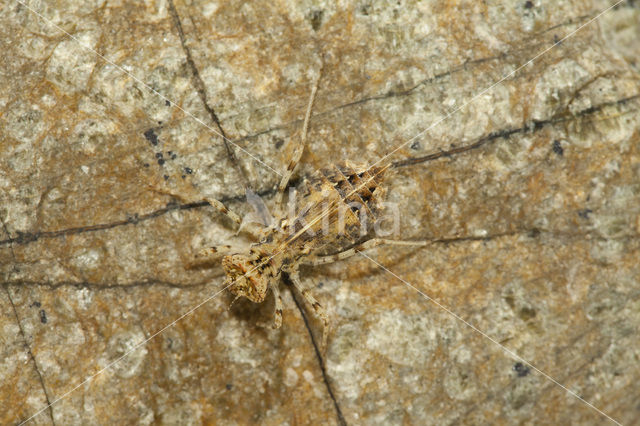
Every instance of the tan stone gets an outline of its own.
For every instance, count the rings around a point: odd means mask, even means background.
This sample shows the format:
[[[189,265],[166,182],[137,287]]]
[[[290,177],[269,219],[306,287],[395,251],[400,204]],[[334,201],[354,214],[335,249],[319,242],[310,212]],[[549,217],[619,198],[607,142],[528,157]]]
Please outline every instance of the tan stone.
[[[1,73],[0,98],[0,313],[0,424],[17,424],[44,409],[32,420],[39,424],[161,423],[166,424],[338,424],[337,404],[347,424],[597,424],[606,418],[558,385],[566,387],[616,420],[627,425],[638,418],[640,275],[640,160],[638,50],[640,11],[627,1],[594,23],[587,23],[611,2],[593,1],[419,2],[415,3],[247,2],[175,2],[175,15],[170,2],[29,2],[44,19],[14,0],[0,6]],[[245,215],[242,174],[268,204],[300,131],[307,98],[323,62],[322,75],[305,153],[297,175],[302,179],[319,168],[344,159],[370,164],[399,147],[388,159],[398,166],[387,180],[388,200],[399,206],[401,239],[439,239],[426,249],[378,248],[365,253],[416,288],[404,284],[363,256],[303,271],[302,278],[328,311],[332,326],[325,362],[326,382],[302,316],[286,288],[283,327],[276,331],[256,325],[272,319],[272,299],[258,306],[242,300],[228,309],[233,296],[221,291],[222,272],[219,266],[188,268],[197,250],[213,243],[245,247],[249,242],[209,206],[178,202],[161,191],[190,193],[192,186]],[[237,157],[237,165],[230,158],[202,99],[216,113]],[[452,154],[427,161],[426,156],[444,151]],[[311,318],[310,327],[319,338],[320,324]],[[528,360],[546,376],[504,350]],[[509,74],[543,51],[533,63]]]

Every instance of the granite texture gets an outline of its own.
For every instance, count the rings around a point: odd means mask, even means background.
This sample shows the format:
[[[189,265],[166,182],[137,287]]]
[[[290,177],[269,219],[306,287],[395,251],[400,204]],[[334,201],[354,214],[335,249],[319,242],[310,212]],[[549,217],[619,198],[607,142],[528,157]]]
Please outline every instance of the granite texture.
[[[196,1],[5,1],[0,7],[0,308],[0,423],[73,424],[601,424],[609,419],[576,398],[576,394],[619,422],[634,425],[640,417],[640,261],[640,10],[636,1],[625,2],[564,40],[613,1],[570,1],[274,2]],[[284,284],[284,325],[277,331],[259,325],[272,319],[273,300],[255,305],[220,292],[223,276],[219,265],[193,267],[194,252],[212,243],[244,248],[250,242],[202,200],[202,195],[221,199],[242,215],[250,211],[243,199],[245,183],[270,202],[296,142],[312,85],[321,76],[307,145],[296,179],[344,158],[370,164],[400,145],[389,159],[396,166],[387,180],[388,199],[401,211],[399,238],[435,240],[423,249],[380,247],[336,264],[302,270],[302,278],[327,310],[332,325],[326,352],[316,351],[309,331],[319,338],[320,324],[295,302]],[[217,133],[222,131],[231,140],[235,161]],[[517,69],[548,48],[535,62]]]

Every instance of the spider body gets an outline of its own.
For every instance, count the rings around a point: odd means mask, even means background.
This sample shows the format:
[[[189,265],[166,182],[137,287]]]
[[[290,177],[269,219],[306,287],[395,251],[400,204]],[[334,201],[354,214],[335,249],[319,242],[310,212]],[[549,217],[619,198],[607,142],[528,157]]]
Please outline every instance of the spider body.
[[[225,285],[237,298],[244,297],[255,303],[263,302],[271,289],[276,299],[274,328],[280,327],[282,320],[282,303],[278,287],[283,273],[287,275],[327,328],[327,318],[321,306],[299,280],[299,264],[327,263],[326,258],[337,260],[344,256],[327,256],[328,251],[345,253],[346,248],[366,236],[367,225],[375,221],[380,211],[380,196],[385,192],[381,186],[387,167],[364,168],[346,162],[317,172],[302,185],[300,201],[295,203],[297,214],[291,218],[279,217],[271,225],[257,232],[262,235],[260,242],[252,246],[247,253],[236,253],[225,256],[221,262],[226,275]],[[218,253],[218,248],[211,248],[212,253]]]

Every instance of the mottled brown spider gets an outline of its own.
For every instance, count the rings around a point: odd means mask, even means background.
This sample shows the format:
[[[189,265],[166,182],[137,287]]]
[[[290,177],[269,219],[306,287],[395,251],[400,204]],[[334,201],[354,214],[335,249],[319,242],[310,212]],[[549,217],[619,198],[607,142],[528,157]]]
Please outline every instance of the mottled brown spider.
[[[301,195],[289,198],[290,203],[295,197],[295,217],[284,217],[283,195],[304,150],[311,111],[317,88],[317,82],[311,93],[306,112],[300,142],[295,149],[286,171],[279,184],[276,199],[276,216],[273,220],[264,206],[254,208],[263,209],[262,216],[269,218],[262,223],[250,222],[245,229],[259,240],[243,253],[229,253],[230,246],[209,247],[199,251],[196,259],[209,262],[215,257],[223,255],[222,264],[226,277],[224,284],[237,298],[244,297],[255,303],[262,303],[271,289],[275,299],[275,307],[273,329],[281,327],[283,306],[279,286],[284,273],[323,323],[323,347],[326,347],[327,335],[329,324],[325,311],[308,289],[303,287],[299,275],[299,265],[319,265],[333,262],[347,258],[359,252],[381,244],[420,246],[428,244],[421,241],[404,241],[372,238],[362,241],[367,235],[363,230],[379,219],[381,209],[380,202],[386,192],[382,184],[390,165],[367,167],[344,162],[316,172],[303,182],[294,193]],[[205,198],[208,203],[240,226],[246,225],[239,216],[218,200]],[[247,200],[258,196],[248,191]]]

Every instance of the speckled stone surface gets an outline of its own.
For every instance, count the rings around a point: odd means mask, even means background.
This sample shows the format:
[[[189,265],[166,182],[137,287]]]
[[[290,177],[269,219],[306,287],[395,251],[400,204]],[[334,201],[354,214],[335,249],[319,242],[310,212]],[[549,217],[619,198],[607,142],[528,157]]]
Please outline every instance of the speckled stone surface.
[[[614,1],[361,2],[109,1],[4,1],[0,7],[0,275],[0,424],[87,424],[601,424],[608,421],[598,410],[624,424],[637,424],[640,413],[640,237],[640,11],[637,2],[624,2],[593,23],[588,22]],[[398,165],[387,179],[388,198],[401,211],[399,238],[435,240],[421,249],[380,247],[336,264],[302,270],[302,278],[326,308],[332,325],[322,370],[308,330],[320,337],[320,324],[311,318],[308,329],[286,285],[283,328],[274,331],[259,324],[271,321],[273,300],[257,305],[220,293],[223,277],[220,266],[191,267],[195,252],[214,243],[246,248],[249,240],[236,234],[229,221],[201,203],[201,195],[222,199],[241,215],[251,211],[243,202],[243,178],[271,204],[275,186],[291,155],[312,86],[319,74],[321,78],[306,150],[297,175],[300,179],[343,158],[369,164],[400,146],[388,160]],[[224,146],[211,110],[234,145],[235,164]],[[453,153],[428,161],[427,156],[449,150]],[[165,192],[182,193],[179,201]]]

